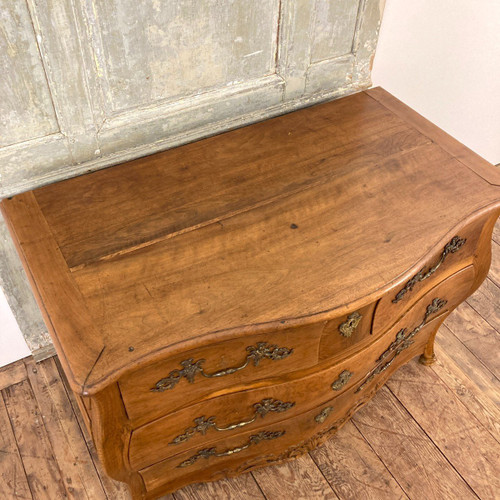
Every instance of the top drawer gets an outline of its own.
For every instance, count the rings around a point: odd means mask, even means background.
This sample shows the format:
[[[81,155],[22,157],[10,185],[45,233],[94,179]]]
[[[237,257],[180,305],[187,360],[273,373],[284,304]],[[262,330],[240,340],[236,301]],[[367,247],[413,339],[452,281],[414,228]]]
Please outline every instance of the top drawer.
[[[373,322],[372,333],[376,335],[386,330],[423,296],[438,283],[472,263],[474,254],[484,221],[481,219],[459,231],[442,247],[435,250],[430,256],[425,266],[409,279],[387,293],[381,298],[377,307]]]
[[[318,362],[318,349],[324,321],[315,324],[286,329],[263,334],[249,335],[202,347],[138,369],[120,379],[119,384],[125,406],[131,420],[148,421],[184,406],[213,396],[235,385],[280,375],[313,366]]]
[[[236,390],[238,386],[307,369],[316,365],[319,361],[342,352],[369,335],[374,305],[370,305],[334,319],[266,333],[244,336],[215,344],[205,346],[141,368],[121,378],[119,384],[125,406],[130,419],[135,420],[134,425],[139,425],[193,403]]]

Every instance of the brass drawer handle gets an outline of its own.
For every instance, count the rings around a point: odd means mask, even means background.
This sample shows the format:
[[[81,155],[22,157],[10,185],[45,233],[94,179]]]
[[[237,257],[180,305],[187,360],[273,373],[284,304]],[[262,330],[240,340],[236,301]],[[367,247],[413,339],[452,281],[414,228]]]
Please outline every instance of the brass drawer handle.
[[[331,388],[336,391],[340,390],[341,389],[346,385],[353,374],[353,373],[347,370],[343,370],[339,375],[338,379],[331,384]]]
[[[354,332],[361,321],[362,317],[358,312],[354,312],[347,317],[347,320],[339,325],[339,330],[342,336],[347,338],[351,337]]]
[[[319,414],[315,416],[315,421],[318,423],[323,423],[333,410],[333,407],[331,406],[327,406],[329,407],[324,408]]]
[[[212,428],[218,431],[227,431],[246,426],[255,422],[258,416],[264,417],[267,413],[274,412],[283,412],[295,406],[295,402],[284,402],[270,398],[271,399],[264,399],[260,402],[253,405],[255,411],[252,417],[248,420],[243,421],[223,427],[218,427],[213,416],[209,417],[208,419],[203,416],[194,419],[195,426],[187,428],[185,432],[172,440],[169,444],[179,444],[185,442],[198,432],[205,436],[208,429]]]
[[[275,439],[284,435],[285,431],[263,431],[251,436],[245,444],[235,448],[226,450],[218,453],[215,447],[203,449],[199,450],[195,455],[177,465],[178,468],[186,467],[194,464],[197,460],[202,458],[207,459],[211,457],[223,457],[232,455],[243,451],[247,449],[251,446],[259,443],[262,441]]]
[[[440,311],[447,303],[447,300],[436,298],[427,306],[424,317],[420,324],[407,334],[407,329],[405,328],[401,329],[396,335],[395,339],[383,353],[379,357],[375,362],[379,364],[367,374],[367,378],[363,382],[356,390],[356,393],[360,391],[379,374],[383,372],[389,368],[399,354],[408,348],[414,343],[413,339],[426,324],[429,317],[436,312]],[[394,354],[393,356],[389,361],[383,362],[390,354]]]
[[[201,365],[206,361],[203,358],[195,362],[193,358],[188,359],[181,362],[182,369],[176,369],[170,372],[168,376],[158,381],[150,391],[155,392],[162,392],[166,390],[173,389],[184,376],[189,383],[193,383],[196,374],[201,373],[204,377],[211,378],[219,377],[232,374],[247,367],[251,360],[256,367],[262,359],[279,360],[286,358],[293,353],[293,349],[271,345],[266,342],[260,342],[255,346],[248,346],[246,350],[248,354],[243,364],[237,367],[231,367],[212,373],[206,373]]]
[[[437,270],[449,254],[457,252],[466,242],[466,238],[460,238],[459,236],[455,236],[444,248],[440,258],[438,262],[427,270],[423,268],[405,284],[405,285],[396,295],[392,302],[397,303],[401,300],[407,292],[412,291],[416,284],[423,281],[428,278],[437,271]]]

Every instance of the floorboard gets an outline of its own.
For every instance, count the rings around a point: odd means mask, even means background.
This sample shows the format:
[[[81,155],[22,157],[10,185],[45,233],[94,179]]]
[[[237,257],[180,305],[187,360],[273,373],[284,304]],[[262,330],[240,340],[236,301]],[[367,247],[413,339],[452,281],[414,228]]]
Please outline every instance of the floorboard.
[[[397,371],[371,402],[357,413],[334,437],[312,452],[292,462],[255,471],[241,476],[212,483],[190,485],[162,500],[251,500],[346,499],[351,500],[434,499],[438,500],[461,499],[495,500],[500,496],[500,238],[500,222],[495,226],[490,275],[479,290],[452,314],[438,332],[435,349],[438,361],[428,369],[414,360]],[[49,358],[36,365],[32,359],[22,360],[0,369],[0,499],[34,499],[131,500],[126,486],[106,477],[57,358]]]
[[[471,352],[488,368],[493,375],[500,374],[500,334],[484,319],[479,314],[479,313],[466,302],[460,305],[446,320],[446,325],[463,344]]]
[[[71,486],[63,482],[59,465],[56,460],[44,424],[45,417],[40,410],[28,380],[24,380],[3,390],[3,396],[19,452],[26,474],[29,486],[34,498],[44,500],[50,500],[68,498]]]
[[[32,498],[25,470],[20,456],[19,451],[8,414],[4,402],[3,397],[0,397],[0,498],[11,499],[27,499]]]
[[[392,500],[407,499],[408,497],[370,445],[352,422],[348,422],[339,432],[335,438],[329,440],[322,446],[310,453],[313,459],[339,498],[358,500],[372,500],[383,499]]]
[[[458,498],[462,500],[477,498],[472,490],[458,473],[406,409],[387,388],[383,387],[376,395],[372,402],[357,413],[353,418],[353,422],[381,459],[403,490],[411,499],[447,499]]]
[[[19,360],[4,367],[0,368],[0,390],[16,384],[26,379],[27,375],[25,367],[23,360]]]
[[[321,472],[309,454],[306,454],[292,461],[277,466],[269,467],[257,470],[252,473],[260,487],[266,498],[288,498],[296,500],[333,500],[338,498]]]
[[[500,303],[499,299],[500,295],[500,288],[488,278],[487,278],[476,292],[472,296],[467,299],[466,303],[468,304],[487,322],[500,334]]]
[[[496,493],[500,492],[500,456],[498,452],[498,442],[482,424],[439,378],[432,370],[422,370],[416,362],[411,362],[396,372],[386,385],[419,426],[432,441],[441,453],[467,484],[480,498],[495,498]]]

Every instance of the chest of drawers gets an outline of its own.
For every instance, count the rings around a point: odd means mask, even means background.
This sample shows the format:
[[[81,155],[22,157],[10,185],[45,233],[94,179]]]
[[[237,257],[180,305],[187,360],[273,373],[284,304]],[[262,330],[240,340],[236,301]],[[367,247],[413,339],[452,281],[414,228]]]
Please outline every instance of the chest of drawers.
[[[3,200],[1,205],[64,368],[108,475],[129,485],[134,498],[155,498],[191,482],[209,481],[296,457],[330,437],[356,410],[369,401],[394,370],[417,355],[424,364],[432,364],[434,335],[446,316],[481,284],[489,268],[491,231],[500,212],[500,172],[381,89],[372,89],[144,158],[68,180]]]

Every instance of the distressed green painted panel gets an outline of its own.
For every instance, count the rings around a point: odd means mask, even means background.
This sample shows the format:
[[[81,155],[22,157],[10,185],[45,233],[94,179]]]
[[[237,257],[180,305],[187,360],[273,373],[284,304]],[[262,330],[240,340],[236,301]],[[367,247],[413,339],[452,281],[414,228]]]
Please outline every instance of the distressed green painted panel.
[[[334,58],[342,56],[350,53],[352,49],[360,0],[316,0],[316,6],[315,21],[313,31],[314,40],[312,45],[311,58],[312,63]]]
[[[58,126],[38,50],[36,40],[27,6],[24,1],[0,0],[0,147],[9,145],[30,139],[48,135],[58,131]]]
[[[184,96],[202,92],[211,87],[235,84],[275,73],[276,43],[278,26],[279,0],[259,0],[257,9],[246,0],[193,0],[137,2],[137,0],[94,0],[92,6],[93,22],[99,30],[101,47],[96,47],[95,60],[106,90],[110,108],[114,111],[128,109],[151,104],[159,100]]]

